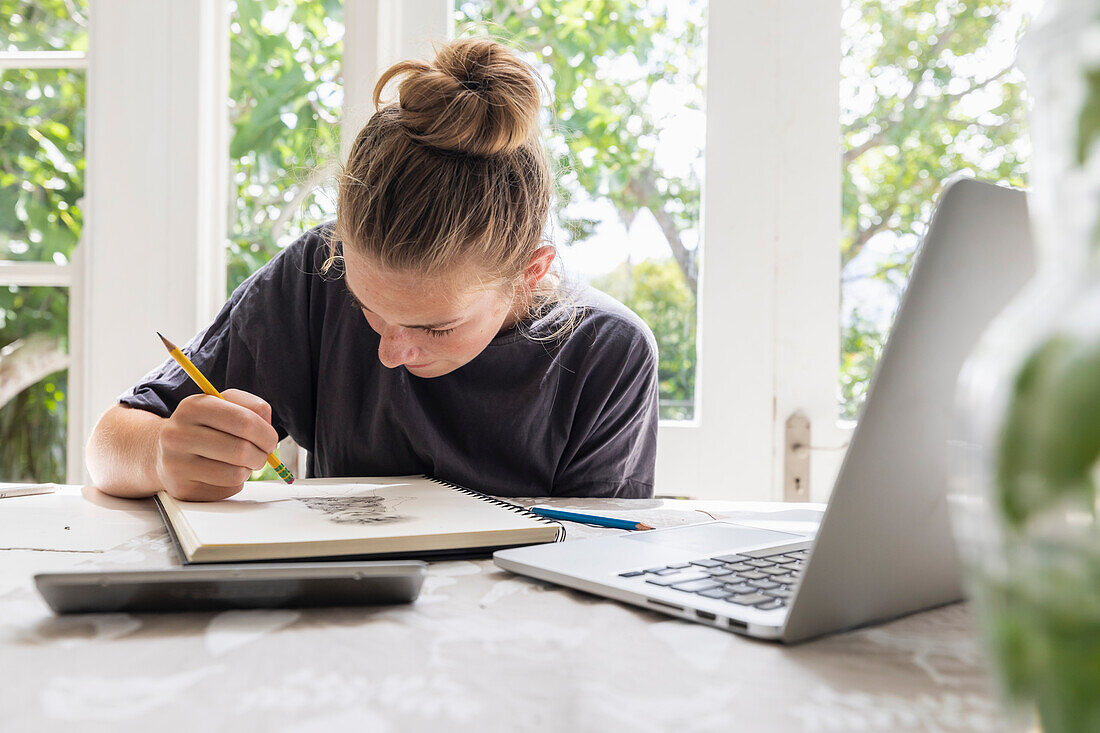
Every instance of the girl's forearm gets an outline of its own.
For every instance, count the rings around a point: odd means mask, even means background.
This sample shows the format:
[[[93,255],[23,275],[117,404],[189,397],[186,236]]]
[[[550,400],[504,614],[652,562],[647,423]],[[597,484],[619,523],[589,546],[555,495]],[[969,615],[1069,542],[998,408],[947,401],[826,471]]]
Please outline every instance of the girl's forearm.
[[[125,498],[143,498],[153,495],[163,487],[156,469],[158,438],[167,420],[144,410],[115,405],[102,415],[94,429],[86,447],[86,460],[94,485],[106,493]]]

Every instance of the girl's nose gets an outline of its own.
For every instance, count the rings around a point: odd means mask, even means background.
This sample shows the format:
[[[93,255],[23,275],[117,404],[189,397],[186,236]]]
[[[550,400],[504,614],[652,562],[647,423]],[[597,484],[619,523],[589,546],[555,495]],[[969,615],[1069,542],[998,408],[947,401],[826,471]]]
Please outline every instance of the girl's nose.
[[[409,336],[408,330],[397,326],[387,326],[380,335],[379,354],[379,359],[384,366],[391,369],[415,360],[417,351]]]

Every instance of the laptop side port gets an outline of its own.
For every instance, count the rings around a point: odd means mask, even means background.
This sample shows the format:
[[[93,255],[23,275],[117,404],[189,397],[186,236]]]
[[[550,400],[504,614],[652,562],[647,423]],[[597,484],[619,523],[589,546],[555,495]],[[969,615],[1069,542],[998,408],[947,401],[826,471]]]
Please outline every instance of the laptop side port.
[[[731,619],[727,619],[729,628],[747,629],[747,623],[730,618]]]
[[[680,612],[685,611],[682,607],[651,598],[647,598],[646,601],[650,604],[656,606],[674,610]]]
[[[695,613],[698,618],[705,620],[713,621],[717,618],[716,614],[700,610],[696,610]]]

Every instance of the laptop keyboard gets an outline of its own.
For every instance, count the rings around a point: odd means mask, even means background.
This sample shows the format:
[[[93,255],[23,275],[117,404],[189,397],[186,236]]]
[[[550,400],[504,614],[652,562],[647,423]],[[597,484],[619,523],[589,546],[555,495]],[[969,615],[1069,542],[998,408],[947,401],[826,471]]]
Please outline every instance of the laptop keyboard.
[[[760,556],[739,554],[721,555],[687,562],[620,573],[620,577],[638,579],[650,584],[733,604],[771,610],[786,606],[809,553],[808,548]]]

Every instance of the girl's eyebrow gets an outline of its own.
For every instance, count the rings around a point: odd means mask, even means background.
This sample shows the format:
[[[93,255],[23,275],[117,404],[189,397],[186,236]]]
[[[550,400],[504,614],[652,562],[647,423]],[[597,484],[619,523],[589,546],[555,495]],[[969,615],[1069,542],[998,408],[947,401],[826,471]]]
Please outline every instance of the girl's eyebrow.
[[[446,321],[429,324],[421,324],[417,325],[407,324],[401,324],[406,328],[411,328],[433,330],[438,330],[454,324],[463,319],[460,316]],[[362,310],[373,313],[354,292],[347,283],[345,278],[345,288],[348,293]]]

